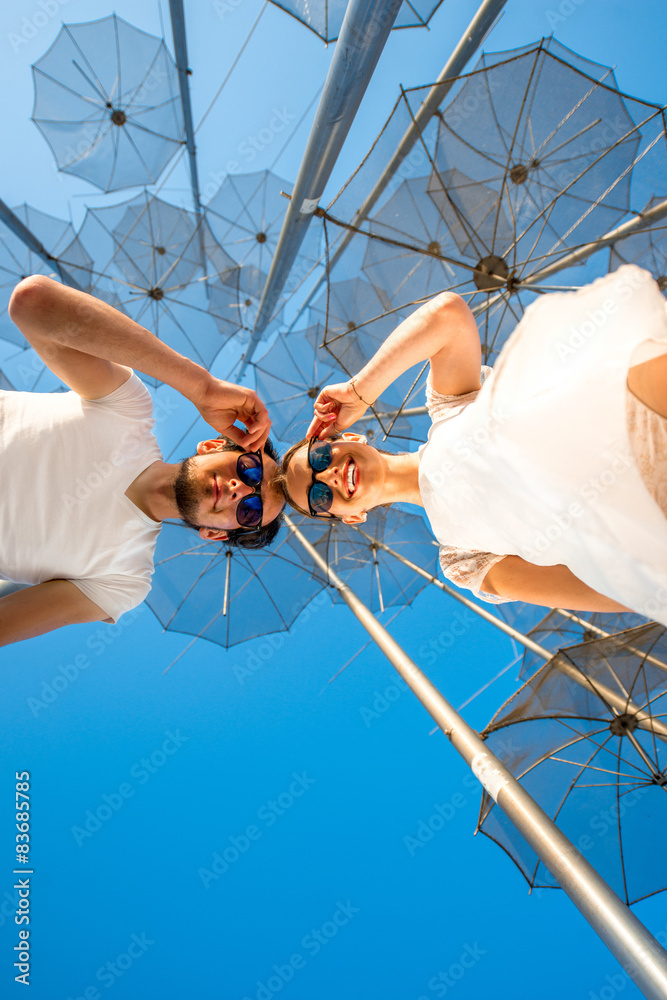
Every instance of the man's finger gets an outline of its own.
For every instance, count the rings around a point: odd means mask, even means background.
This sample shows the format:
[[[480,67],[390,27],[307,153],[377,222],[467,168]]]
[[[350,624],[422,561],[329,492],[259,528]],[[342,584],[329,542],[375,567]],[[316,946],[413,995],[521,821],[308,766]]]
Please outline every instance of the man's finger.
[[[243,445],[246,449],[255,451],[263,449],[264,446],[268,438],[270,428],[262,429],[257,429],[245,435]]]
[[[235,443],[243,447],[246,447],[245,440],[247,436],[242,430],[233,424],[220,430],[220,433],[223,434]]]

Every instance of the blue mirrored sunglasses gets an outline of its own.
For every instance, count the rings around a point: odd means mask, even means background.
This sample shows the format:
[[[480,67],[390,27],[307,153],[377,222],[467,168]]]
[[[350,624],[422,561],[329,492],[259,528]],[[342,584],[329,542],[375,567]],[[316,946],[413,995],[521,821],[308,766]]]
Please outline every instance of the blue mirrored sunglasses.
[[[331,443],[320,441],[316,438],[312,438],[309,443],[308,450],[308,462],[312,472],[312,482],[307,495],[310,514],[314,517],[320,517],[327,516],[332,519],[336,516],[328,514],[334,499],[333,492],[327,484],[317,481],[316,475],[326,470],[332,462],[332,450]]]
[[[237,461],[237,476],[244,484],[253,487],[254,493],[240,500],[236,508],[236,518],[239,525],[243,527],[252,528],[260,526],[263,518],[263,504],[261,496],[261,488],[263,473],[263,462],[261,450],[256,452],[246,452],[240,455]]]

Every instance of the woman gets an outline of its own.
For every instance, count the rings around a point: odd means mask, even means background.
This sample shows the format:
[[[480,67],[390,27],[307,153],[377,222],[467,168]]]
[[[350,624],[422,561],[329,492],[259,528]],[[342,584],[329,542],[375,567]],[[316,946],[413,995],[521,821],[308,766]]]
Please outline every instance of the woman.
[[[444,292],[403,321],[364,368],[348,382],[326,387],[317,398],[309,439],[288,451],[283,463],[283,486],[289,503],[310,516],[337,517],[350,524],[363,521],[370,507],[405,500],[424,507],[439,543],[444,574],[492,601],[515,600],[582,610],[614,611],[631,609],[667,624],[667,321],[664,298],[648,273],[629,265],[577,291],[543,296],[531,305],[501,353],[494,370],[482,368],[479,337],[473,315],[460,297]],[[389,455],[376,451],[355,433],[325,441],[352,425],[397,376],[426,358],[431,362],[427,399],[432,424],[427,443],[415,454]]]

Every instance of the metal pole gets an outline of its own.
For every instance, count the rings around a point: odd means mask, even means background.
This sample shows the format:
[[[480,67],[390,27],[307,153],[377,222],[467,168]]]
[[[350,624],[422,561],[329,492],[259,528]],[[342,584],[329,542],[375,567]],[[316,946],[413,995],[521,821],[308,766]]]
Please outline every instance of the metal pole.
[[[551,661],[557,669],[579,685],[592,692],[605,701],[619,714],[632,713],[635,717],[640,728],[653,732],[660,739],[667,743],[667,725],[643,709],[630,699],[619,694],[603,682],[590,680],[559,652],[555,654],[484,609],[390,547],[374,538],[356,526],[355,530],[377,548],[386,552],[417,574],[421,576],[486,620],[547,662]],[[635,648],[618,642],[630,651],[644,657],[643,653]],[[603,637],[609,634],[597,629]]]
[[[324,559],[287,516],[287,525],[317,566],[322,570],[379,648],[418,698],[472,770],[487,792],[510,819],[638,987],[649,1000],[667,1000],[667,954],[652,935],[530,796],[504,765],[487,747],[476,732],[465,722],[356,595],[327,565]]]
[[[517,287],[521,288],[539,285],[543,280],[571,266],[582,263],[598,250],[606,246],[610,246],[622,239],[643,231],[667,216],[667,198],[634,218],[622,224],[598,239],[582,246],[550,265],[528,276],[517,281]],[[490,309],[494,305],[505,298],[505,293],[488,296],[485,301],[474,307],[472,311],[475,316]]]
[[[334,54],[300,168],[260,303],[253,331],[239,371],[240,378],[250,362],[262,334],[269,322],[312,218],[398,13],[402,0],[349,0]]]
[[[481,45],[505,5],[506,0],[484,0],[460,40],[416,114],[413,122],[408,128],[399,143],[396,151],[373,188],[352,220],[351,225],[357,228],[371,211],[394,175],[419,139],[421,134],[473,55]],[[343,237],[330,260],[330,270],[343,254],[354,234],[350,229]],[[323,275],[317,282],[303,303],[295,322],[315,296],[326,279]]]
[[[524,279],[520,279],[518,283],[520,287],[528,287],[568,267],[582,262],[592,255],[597,250],[610,245],[626,237],[646,229],[667,216],[667,198],[634,218],[620,225],[602,237],[573,251],[561,259]]]
[[[14,213],[5,202],[0,199],[0,219],[30,250],[55,269],[63,283],[78,290],[82,290],[80,285],[60,263],[58,259],[50,254],[37,238]]]
[[[184,120],[191,182],[195,214],[201,216],[201,207],[196,160],[196,150],[194,138],[194,129],[190,96],[188,76],[191,72],[188,66],[188,61],[183,0],[169,0],[172,29]]]

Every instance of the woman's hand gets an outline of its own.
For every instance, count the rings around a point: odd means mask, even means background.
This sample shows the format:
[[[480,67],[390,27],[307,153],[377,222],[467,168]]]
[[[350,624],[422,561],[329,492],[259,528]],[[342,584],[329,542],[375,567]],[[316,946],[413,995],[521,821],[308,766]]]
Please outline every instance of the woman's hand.
[[[320,393],[314,405],[314,416],[306,434],[308,438],[316,437],[322,439],[349,428],[366,412],[368,406],[359,396],[351,382],[345,382],[326,386]]]
[[[252,389],[230,383],[211,377],[202,391],[191,400],[207,423],[242,447],[248,450],[262,450],[268,437],[271,423],[266,407]],[[235,425],[236,419],[246,425],[247,433]]]

